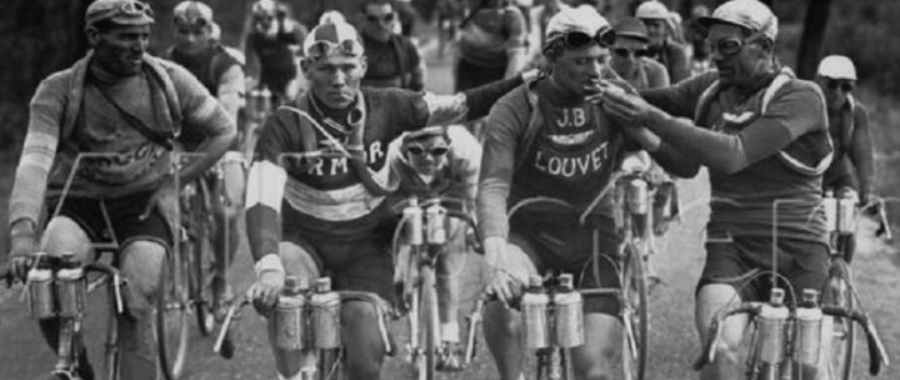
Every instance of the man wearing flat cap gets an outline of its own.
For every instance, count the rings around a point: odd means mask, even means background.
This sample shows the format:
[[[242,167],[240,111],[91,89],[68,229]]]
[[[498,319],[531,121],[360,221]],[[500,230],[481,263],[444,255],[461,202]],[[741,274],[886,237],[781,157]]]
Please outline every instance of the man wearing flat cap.
[[[39,84],[31,103],[29,125],[10,200],[11,266],[17,276],[25,278],[33,254],[39,251],[55,256],[73,252],[77,261],[91,260],[93,243],[110,243],[108,236],[114,236],[118,250],[115,262],[128,280],[129,297],[128,312],[118,318],[121,377],[129,380],[156,379],[157,367],[151,316],[162,265],[172,244],[177,211],[177,191],[171,174],[173,141],[180,133],[191,131],[206,136],[195,151],[206,155],[181,167],[178,173],[182,184],[191,181],[217,161],[235,138],[235,124],[214,97],[184,68],[146,54],[153,16],[148,4],[133,0],[97,0],[88,7],[85,18],[87,37],[93,49],[71,67],[51,75]],[[60,320],[51,318],[40,321],[41,330],[52,346],[56,347]],[[75,347],[78,358],[74,373],[85,379],[94,378],[83,347]],[[46,225],[41,223],[42,207],[52,212]],[[74,173],[67,193],[61,193],[70,173]],[[43,231],[40,245],[37,238],[39,229]]]
[[[602,99],[603,106],[616,117],[647,128],[657,136],[642,142],[664,168],[679,176],[694,176],[701,165],[708,167],[712,193],[710,221],[707,226],[706,261],[696,292],[696,326],[702,340],[708,337],[710,324],[716,312],[741,301],[770,301],[771,275],[756,276],[757,280],[737,280],[750,271],[772,272],[772,256],[777,255],[778,272],[798,294],[805,289],[822,289],[828,271],[829,253],[825,214],[820,208],[823,174],[832,160],[833,146],[828,134],[828,122],[823,94],[815,83],[798,79],[775,59],[774,45],[778,30],[778,19],[767,6],[757,0],[732,0],[718,7],[712,16],[700,19],[708,29],[707,41],[711,48],[711,58],[718,71],[691,78],[669,88],[642,91],[640,96],[609,92]],[[744,316],[724,321],[715,360],[704,367],[701,379],[736,379],[741,377],[739,347],[748,321]],[[791,198],[790,206],[783,205],[777,209],[778,221],[773,221],[775,200]],[[805,371],[803,378],[814,379],[816,374]],[[778,241],[773,242],[773,230],[777,231]],[[772,251],[774,243],[779,247],[776,255]],[[804,366],[804,370],[814,371],[814,366]]]

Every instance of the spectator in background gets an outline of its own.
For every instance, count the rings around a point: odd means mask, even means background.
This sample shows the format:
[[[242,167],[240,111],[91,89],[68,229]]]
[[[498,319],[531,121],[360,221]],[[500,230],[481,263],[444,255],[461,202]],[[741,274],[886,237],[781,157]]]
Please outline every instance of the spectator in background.
[[[671,15],[666,6],[654,0],[642,3],[636,10],[636,17],[646,25],[650,39],[649,48],[649,56],[666,66],[672,84],[682,81],[690,75],[690,67],[688,55],[684,47],[671,39],[674,31],[671,24]]]
[[[412,33],[416,24],[416,20],[419,16],[417,11],[413,6],[411,0],[396,0],[395,9],[399,17],[399,33],[405,37],[412,39],[413,37]]]
[[[396,87],[419,91],[424,90],[425,65],[415,45],[407,38],[395,32],[395,28],[399,21],[394,0],[367,0],[361,5],[364,18],[360,30],[364,47],[367,54],[367,69],[362,84],[369,87]]]
[[[670,83],[668,74],[665,67],[660,63],[646,57],[649,40],[647,29],[643,23],[634,18],[627,18],[616,24],[615,29],[617,38],[612,48],[612,54],[609,59],[610,66],[620,77],[639,90],[663,87],[668,87]]]
[[[255,79],[253,84],[260,87],[265,86],[272,92],[276,104],[284,102],[295,97],[298,90],[296,80],[298,72],[296,58],[307,31],[306,27],[290,17],[287,6],[274,0],[260,0],[252,5],[251,22],[251,28],[246,41],[247,75]]]
[[[699,23],[700,18],[709,16],[709,8],[703,5],[696,5],[692,11],[691,18],[685,25],[685,39],[691,49],[690,55],[692,59],[692,74],[697,75],[702,73],[711,69],[710,54],[709,48],[705,42],[706,28]]]
[[[462,91],[505,78],[510,78],[518,74],[526,64],[526,48],[525,44],[527,30],[524,17],[519,9],[513,5],[508,5],[502,0],[481,0],[461,26],[462,32],[458,45],[460,58],[456,68],[456,92]]]

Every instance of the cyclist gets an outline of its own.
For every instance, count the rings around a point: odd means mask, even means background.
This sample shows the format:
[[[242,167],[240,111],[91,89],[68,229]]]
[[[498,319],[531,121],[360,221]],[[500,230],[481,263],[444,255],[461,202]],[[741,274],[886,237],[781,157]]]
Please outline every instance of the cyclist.
[[[296,80],[298,74],[296,57],[307,32],[306,27],[290,17],[288,7],[278,0],[258,0],[252,5],[251,16],[251,28],[246,38],[245,51],[247,59],[247,75],[256,79],[256,85],[266,87],[272,92],[275,104],[279,104],[294,98],[299,90]]]
[[[508,207],[526,197],[549,196],[563,199],[576,207],[585,208],[608,183],[612,173],[620,164],[626,149],[622,128],[616,125],[600,107],[586,101],[586,96],[597,91],[599,80],[618,78],[607,65],[608,48],[614,43],[615,35],[607,21],[592,8],[563,8],[548,21],[543,52],[550,66],[549,76],[514,90],[495,105],[488,118],[478,197],[478,217],[483,234],[486,260],[493,273],[487,290],[506,304],[517,300],[528,277],[553,269],[575,274],[577,286],[585,288],[618,287],[617,273],[609,260],[592,260],[594,232],[598,232],[596,246],[601,254],[614,257],[617,253],[617,239],[610,201],[604,202],[592,211],[588,223],[581,225],[577,220],[581,212],[553,206],[521,211],[511,220],[507,220]],[[615,297],[587,298],[584,308],[585,345],[572,350],[575,378],[596,379],[609,377],[613,355],[622,344],[615,337],[622,332],[618,319],[619,305]],[[502,307],[496,302],[485,308],[485,339],[498,367],[502,380],[522,379],[521,314],[515,310]]]
[[[258,279],[247,293],[264,316],[270,312],[284,283],[286,273],[310,280],[329,271],[337,288],[372,292],[387,300],[393,299],[393,264],[388,249],[393,229],[388,205],[384,200],[389,172],[385,155],[389,142],[405,131],[487,113],[489,105],[502,95],[522,82],[522,78],[510,79],[450,96],[416,93],[407,90],[359,88],[365,69],[365,53],[356,29],[346,23],[327,23],[315,27],[304,42],[302,68],[310,83],[310,90],[290,106],[282,106],[266,121],[257,144],[249,176],[247,204],[247,231]],[[378,330],[375,309],[363,302],[345,302],[342,309],[346,338],[347,368],[351,379],[377,379],[386,350]],[[274,348],[279,375],[286,378],[299,377],[301,352],[279,351]]]
[[[690,61],[684,46],[674,41],[674,30],[670,13],[664,4],[655,0],[650,0],[639,5],[634,16],[646,25],[650,39],[648,56],[663,64],[667,69],[671,83],[678,83],[690,76]]]
[[[507,5],[505,0],[482,0],[461,24],[461,32],[458,46],[460,58],[456,66],[456,91],[462,91],[479,86],[485,83],[515,76],[520,72],[526,63],[526,36],[527,30],[524,17],[519,9],[513,5]]]
[[[864,105],[852,95],[857,79],[855,67],[852,61],[844,56],[833,55],[823,58],[818,68],[817,82],[825,96],[828,111],[830,135],[835,144],[835,158],[825,175],[824,187],[838,190],[839,193],[850,193],[858,196],[864,205],[873,200],[874,169],[873,148],[870,134],[868,112]],[[856,173],[852,172],[855,167]]]
[[[401,200],[414,196],[424,200],[443,196],[464,201],[460,210],[474,214],[479,169],[481,162],[481,145],[467,129],[460,125],[427,127],[421,130],[407,133],[390,145],[389,158],[393,172],[398,174],[399,189],[395,196]],[[458,317],[460,292],[459,274],[464,265],[463,256],[467,251],[467,224],[452,218],[448,230],[447,249],[439,256],[437,268],[437,288],[438,294],[441,343],[439,369],[457,371],[462,369]],[[400,258],[399,263],[408,263],[408,258]],[[398,272],[394,278],[404,278]],[[459,207],[455,203],[445,207]]]
[[[420,91],[424,89],[425,69],[425,62],[421,58],[417,49],[407,37],[394,32],[398,19],[394,0],[367,0],[362,6],[362,11],[365,18],[360,32],[367,55],[367,69],[363,81],[363,86],[376,87],[397,87]]]
[[[97,0],[87,8],[85,19],[87,37],[93,48],[85,57],[66,70],[51,75],[40,84],[31,102],[29,125],[10,200],[11,266],[19,278],[26,276],[30,255],[40,250],[54,256],[73,251],[79,261],[91,260],[91,242],[106,242],[110,233],[117,237],[121,247],[115,262],[129,281],[129,311],[132,318],[120,316],[118,322],[121,356],[121,377],[129,379],[154,379],[157,372],[154,347],[152,308],[165,255],[173,243],[173,215],[177,214],[177,191],[169,173],[171,156],[167,150],[178,131],[199,131],[207,137],[196,151],[207,155],[184,166],[180,173],[185,182],[196,178],[215,163],[233,141],[236,133],[234,123],[223,108],[189,72],[179,66],[146,54],[153,16],[148,5],[134,0]],[[79,153],[112,153],[113,157],[89,157],[82,160],[60,214],[43,225],[39,222],[42,205],[51,209],[58,201],[64,183]],[[39,322],[43,334],[53,348],[57,345],[59,319],[47,319]],[[92,378],[91,366],[86,362],[79,366],[83,378]],[[106,231],[106,215],[114,231]],[[40,243],[37,238],[39,227],[43,230]]]
[[[177,4],[173,12],[177,43],[168,53],[168,58],[188,69],[224,107],[233,121],[237,123],[239,110],[243,107],[244,78],[242,65],[212,36],[215,25],[212,10],[208,5],[190,0]],[[213,249],[216,256],[212,287],[215,302],[219,304],[228,302],[231,298],[231,291],[226,279],[227,263],[231,263],[239,244],[238,218],[243,207],[245,176],[240,141],[238,139],[221,160],[219,171],[211,171],[204,175],[211,194],[217,194],[211,197],[215,225],[212,229]],[[203,140],[204,136],[195,132],[186,131],[179,137],[186,150],[193,151]],[[225,199],[218,197],[220,185]],[[218,177],[221,173],[222,177],[221,183]],[[216,306],[215,310],[225,310]]]
[[[688,176],[695,175],[700,165],[708,167],[712,193],[710,221],[707,226],[706,261],[696,292],[696,323],[701,339],[705,339],[715,313],[730,304],[743,301],[769,301],[769,281],[756,281],[743,286],[733,282],[750,271],[772,270],[773,220],[773,202],[785,198],[804,203],[784,205],[778,209],[778,270],[798,293],[804,288],[821,289],[827,274],[829,253],[824,212],[819,207],[823,174],[831,160],[833,148],[829,137],[825,106],[821,91],[814,83],[797,79],[776,61],[774,49],[779,21],[767,6],[757,0],[731,0],[717,8],[711,17],[702,19],[709,30],[707,39],[718,71],[695,77],[669,88],[642,91],[641,97],[609,91],[602,96],[604,107],[616,116],[647,127],[660,139],[642,139],[645,149],[655,153],[658,162],[673,173]],[[730,318],[725,322],[715,362],[704,368],[703,379],[739,379],[738,348],[748,321],[744,318]],[[804,378],[815,378],[813,374],[804,373]]]

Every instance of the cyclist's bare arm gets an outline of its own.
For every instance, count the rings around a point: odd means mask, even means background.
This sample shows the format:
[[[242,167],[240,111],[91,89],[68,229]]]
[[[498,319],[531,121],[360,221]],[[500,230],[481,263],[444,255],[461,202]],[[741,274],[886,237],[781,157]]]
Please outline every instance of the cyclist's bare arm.
[[[640,127],[626,128],[622,129],[630,139],[640,144],[646,151],[650,153],[663,169],[667,172],[682,178],[692,178],[699,172],[700,164],[696,161],[686,156],[665,142],[657,135],[645,127],[639,126]]]
[[[487,115],[494,103],[504,95],[522,84],[525,79],[536,76],[537,71],[523,73],[512,78],[493,82],[452,95],[436,95],[432,93],[427,93],[422,97],[427,107],[428,119],[425,125],[418,126],[447,124],[476,119]]]
[[[874,191],[874,168],[873,147],[867,109],[858,103],[853,114],[855,127],[853,132],[850,156],[857,172],[860,188],[860,195],[866,197]]]

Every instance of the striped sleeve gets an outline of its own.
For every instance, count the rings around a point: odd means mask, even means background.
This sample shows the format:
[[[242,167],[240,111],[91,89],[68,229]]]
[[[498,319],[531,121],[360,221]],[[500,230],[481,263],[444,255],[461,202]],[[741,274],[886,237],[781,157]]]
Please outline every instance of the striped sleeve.
[[[21,157],[16,172],[14,185],[9,204],[9,220],[10,226],[23,219],[32,221],[36,226],[38,221],[47,184],[47,180],[54,161],[59,139],[59,132],[65,106],[65,88],[62,74],[56,74],[40,83],[30,105],[30,117]]]

